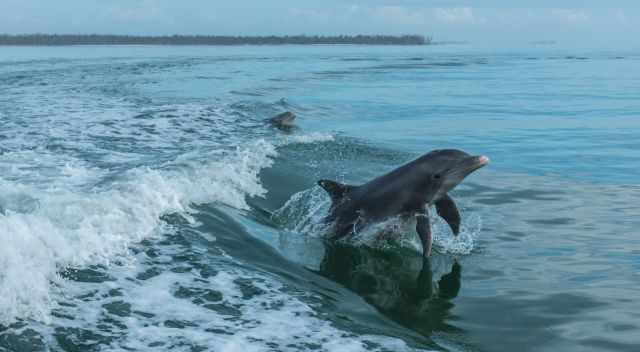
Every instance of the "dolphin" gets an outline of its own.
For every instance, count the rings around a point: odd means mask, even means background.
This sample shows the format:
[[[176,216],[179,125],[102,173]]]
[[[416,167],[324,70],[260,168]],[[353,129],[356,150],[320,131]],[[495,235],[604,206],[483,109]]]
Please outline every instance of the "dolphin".
[[[472,156],[463,151],[454,149],[441,149],[432,151],[388,173],[359,186],[348,185],[329,180],[319,180],[318,184],[330,195],[332,202],[329,212],[324,221],[333,225],[333,235],[330,239],[335,240],[357,232],[370,223],[384,220],[398,215],[405,218],[416,216],[416,230],[423,245],[423,256],[427,257],[431,255],[432,241],[429,208],[434,204],[438,215],[450,225],[454,235],[458,236],[460,225],[460,214],[454,201],[447,193],[454,188],[468,175],[489,163],[489,158],[485,156]]]
[[[272,126],[282,130],[287,130],[293,128],[293,123],[296,117],[296,114],[290,111],[285,112],[281,113],[274,116],[265,120],[269,124]]]

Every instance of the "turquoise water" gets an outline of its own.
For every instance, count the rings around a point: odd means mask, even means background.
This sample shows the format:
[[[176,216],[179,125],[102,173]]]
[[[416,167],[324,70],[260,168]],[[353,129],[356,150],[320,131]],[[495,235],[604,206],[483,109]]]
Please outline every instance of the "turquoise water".
[[[636,351],[640,343],[640,307],[636,298],[640,280],[640,185],[637,178],[640,161],[640,52],[538,47],[505,50],[452,45],[417,47],[324,46],[204,47],[107,46],[32,48],[0,47],[0,306],[0,350],[17,351],[171,350],[176,351],[400,351],[404,350],[497,351]],[[452,193],[462,210],[462,234],[455,240],[441,219],[434,219],[435,254],[423,262],[413,227],[395,218],[380,226],[393,226],[398,237],[381,244],[373,230],[338,246],[326,247],[317,229],[330,201],[314,183],[322,177],[360,184],[434,148],[452,147],[491,157],[491,164],[472,175]],[[297,128],[288,134],[268,127],[263,120],[287,109],[298,114]]]

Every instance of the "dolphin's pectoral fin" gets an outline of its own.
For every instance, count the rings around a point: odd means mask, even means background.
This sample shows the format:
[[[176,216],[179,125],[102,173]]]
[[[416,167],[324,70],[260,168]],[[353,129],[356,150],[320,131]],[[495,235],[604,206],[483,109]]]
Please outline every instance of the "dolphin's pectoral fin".
[[[455,202],[448,194],[443,197],[435,202],[436,208],[438,215],[444,219],[449,225],[452,230],[454,235],[457,236],[459,233],[461,218]]]
[[[322,187],[330,196],[333,202],[336,202],[342,199],[351,189],[355,188],[355,186],[352,186],[333,181],[329,180],[319,180],[318,185]]]
[[[423,249],[423,257],[429,257],[431,253],[432,244],[433,238],[432,240],[431,228],[428,209],[425,207],[422,212],[416,214],[417,221],[416,224],[416,231],[418,234],[422,243]]]

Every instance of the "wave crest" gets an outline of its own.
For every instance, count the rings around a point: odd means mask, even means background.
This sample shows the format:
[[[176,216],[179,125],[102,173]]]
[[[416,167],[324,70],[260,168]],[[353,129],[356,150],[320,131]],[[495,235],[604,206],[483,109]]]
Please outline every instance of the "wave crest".
[[[183,163],[178,167],[160,170],[145,167],[131,170],[120,179],[107,187],[90,193],[75,191],[70,188],[55,188],[43,190],[11,181],[0,179],[0,190],[18,189],[13,198],[1,199],[0,230],[4,244],[0,247],[0,323],[4,324],[27,318],[49,322],[49,312],[53,305],[52,290],[61,279],[57,272],[66,267],[102,263],[107,264],[119,254],[126,254],[130,245],[164,230],[161,215],[173,213],[188,213],[193,211],[190,204],[209,203],[220,203],[240,209],[247,209],[246,196],[262,196],[267,192],[260,183],[258,175],[261,169],[272,165],[272,157],[276,155],[275,147],[263,139],[248,146],[217,156],[218,160],[202,164],[197,162]],[[26,199],[38,206],[26,207],[17,203],[15,199],[22,201]]]

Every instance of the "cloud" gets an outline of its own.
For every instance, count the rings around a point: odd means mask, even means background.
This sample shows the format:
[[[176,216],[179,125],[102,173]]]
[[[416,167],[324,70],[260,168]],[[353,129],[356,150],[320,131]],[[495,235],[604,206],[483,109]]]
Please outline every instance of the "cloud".
[[[433,36],[438,40],[464,40],[476,43],[496,43],[508,45],[549,38],[570,44],[614,46],[613,38],[626,47],[639,42],[640,0],[563,0],[559,6],[557,0],[531,0],[527,1],[497,0],[277,0],[270,1],[256,0],[191,0],[185,1],[163,0],[68,0],[57,2],[34,0],[1,0],[0,33],[29,33],[38,32],[61,33],[170,34],[226,34],[230,35],[289,34],[350,34],[373,33],[397,34],[414,33]]]
[[[615,16],[613,17],[619,22],[617,23],[625,25],[628,24],[630,21],[628,19],[625,11],[621,9],[617,9],[615,12]]]
[[[434,11],[435,18],[439,21],[446,23],[457,24],[468,24],[473,23],[484,22],[484,19],[478,18],[474,15],[474,10],[470,7],[455,7],[453,8],[435,8]]]
[[[406,25],[422,25],[427,22],[427,18],[423,12],[403,6],[376,6],[371,11],[371,15],[376,18],[384,20],[385,22]]]
[[[465,7],[461,8],[437,8],[433,11],[438,19],[445,22],[469,22],[474,20],[473,11],[470,7]]]
[[[315,9],[297,8],[292,8],[288,10],[290,16],[297,18],[302,18],[306,20],[321,21],[326,21],[331,19],[332,15],[329,11],[324,11]]]
[[[555,18],[568,23],[573,24],[588,22],[590,19],[590,15],[583,10],[575,9],[551,9],[551,15]]]
[[[119,4],[110,8],[107,12],[113,20],[128,22],[151,21],[157,20],[165,16],[164,15],[162,9],[157,3],[151,0],[146,0],[141,2],[132,4]]]

